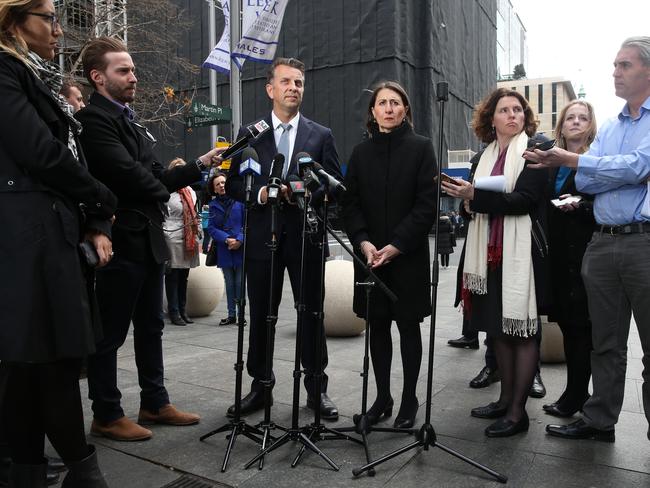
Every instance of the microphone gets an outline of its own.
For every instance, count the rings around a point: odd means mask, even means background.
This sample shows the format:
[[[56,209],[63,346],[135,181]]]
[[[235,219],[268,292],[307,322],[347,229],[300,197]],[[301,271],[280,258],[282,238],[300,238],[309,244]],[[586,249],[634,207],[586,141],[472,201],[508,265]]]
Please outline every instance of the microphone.
[[[227,148],[220,156],[223,160],[227,160],[240,153],[248,145],[250,141],[258,138],[262,134],[270,129],[270,125],[263,120],[261,120],[246,127],[244,135]]]
[[[252,148],[248,147],[244,149],[242,156],[242,161],[239,167],[239,174],[243,176],[252,175],[261,175],[261,166],[258,161],[258,156],[257,152]]]
[[[448,101],[448,83],[445,81],[441,81],[437,83],[436,88],[437,101]]]
[[[304,211],[305,205],[305,195],[306,191],[304,182],[298,176],[294,174],[290,174],[287,178],[287,183],[289,187],[290,202],[296,203],[301,211]]]
[[[295,160],[297,162],[298,174],[302,177],[306,169],[310,169],[313,165],[314,161],[308,153],[304,152],[296,153]]]
[[[318,221],[315,213],[312,207],[307,202],[305,198],[306,194],[305,182],[296,175],[292,174],[287,177],[287,183],[289,187],[290,195],[290,201],[296,204],[303,213],[306,207],[306,222],[310,232],[315,233],[318,229]],[[313,174],[311,171],[308,172]]]
[[[317,175],[312,170],[314,162],[310,155],[305,152],[296,153],[295,160],[297,161],[298,173],[302,178],[307,189],[312,193],[318,190],[321,186],[321,182]]]
[[[269,203],[273,204],[277,202],[282,183],[281,175],[282,175],[285,158],[283,154],[279,153],[275,155],[271,164],[271,171],[267,186],[267,198]]]
[[[248,147],[244,149],[242,156],[242,161],[239,167],[239,174],[245,177],[245,200],[246,204],[250,204],[250,194],[252,190],[253,175],[261,175],[261,167],[258,161],[258,155],[254,148]]]
[[[328,185],[330,189],[334,189],[338,191],[343,192],[347,191],[346,187],[342,183],[332,176],[327,173],[322,166],[318,163],[314,162],[313,165],[314,171],[320,176],[327,181]]]

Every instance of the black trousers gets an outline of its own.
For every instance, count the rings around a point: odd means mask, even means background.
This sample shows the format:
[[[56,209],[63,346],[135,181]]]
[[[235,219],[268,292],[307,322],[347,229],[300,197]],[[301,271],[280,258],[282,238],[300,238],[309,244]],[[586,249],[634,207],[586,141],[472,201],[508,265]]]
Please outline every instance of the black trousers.
[[[173,268],[165,274],[165,288],[168,306],[168,310],[170,314],[184,312],[186,304],[187,287],[189,272],[189,268]]]
[[[246,272],[251,321],[249,335],[249,345],[247,359],[247,368],[249,375],[253,378],[252,389],[260,391],[263,387],[260,381],[266,377],[267,318],[270,300],[270,260],[248,260]],[[316,314],[323,299],[320,289],[321,265],[320,256],[315,252],[308,252],[305,273],[306,278],[304,297],[305,307],[301,343],[302,351],[301,358],[305,373],[304,383],[309,395],[315,397],[316,389],[317,357],[315,349],[316,333],[318,322]],[[270,323],[275,328],[279,306],[281,301],[285,268],[288,272],[295,304],[300,297],[300,254],[292,247],[285,245],[281,241],[277,252],[273,282],[273,315],[276,319]],[[320,331],[322,358],[321,364],[324,371],[328,362],[328,358],[324,330]],[[327,375],[323,373],[321,380],[321,392],[326,392],[328,379]],[[273,374],[270,379],[275,381]]]
[[[168,393],[164,385],[164,375],[162,341],[164,322],[162,316],[162,302],[164,266],[151,261],[147,263],[138,263],[116,256],[107,266],[97,271],[96,291],[103,328],[104,338],[97,345],[97,352],[88,358],[88,375],[89,393],[95,418],[101,422],[108,423],[125,415],[120,405],[121,393],[117,384],[117,351],[125,340],[132,320],[134,328],[135,359],[138,372],[138,379],[141,390],[141,408],[156,411],[161,407],[169,403]]]
[[[86,457],[89,452],[85,435],[79,381],[81,359],[66,359],[47,363],[31,363],[3,362],[0,366],[0,404],[2,408],[2,418],[1,441],[7,443],[9,454],[15,464],[42,464],[46,434],[56,450],[66,463],[78,461]]]

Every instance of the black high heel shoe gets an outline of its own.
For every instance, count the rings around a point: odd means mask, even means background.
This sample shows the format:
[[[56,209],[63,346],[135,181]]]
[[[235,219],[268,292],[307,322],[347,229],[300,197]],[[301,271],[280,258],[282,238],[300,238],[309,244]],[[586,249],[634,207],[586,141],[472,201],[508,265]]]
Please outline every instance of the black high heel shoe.
[[[415,399],[409,402],[402,402],[399,413],[395,420],[393,427],[400,429],[408,429],[413,427],[415,422],[415,418],[417,414],[419,407],[419,403],[416,397]]]
[[[393,398],[389,396],[389,399],[382,405],[378,404],[379,400],[376,400],[371,407],[366,413],[366,418],[367,422],[371,425],[378,423],[381,418],[384,417],[388,418],[388,417],[392,416],[392,412],[394,404]],[[353,414],[353,421],[355,425],[359,423],[362,418],[362,414]]]

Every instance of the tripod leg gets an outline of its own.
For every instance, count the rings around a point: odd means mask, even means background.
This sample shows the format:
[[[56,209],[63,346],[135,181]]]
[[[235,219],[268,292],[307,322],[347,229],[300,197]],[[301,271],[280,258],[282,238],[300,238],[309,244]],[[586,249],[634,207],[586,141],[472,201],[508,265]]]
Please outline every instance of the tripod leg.
[[[455,451],[454,450],[435,441],[432,445],[441,449],[451,455],[475,467],[492,476],[501,483],[506,483],[508,479],[507,476],[501,474],[471,459]]]
[[[294,461],[290,467],[295,468],[301,457],[304,452],[306,446],[328,463],[335,471],[339,471],[339,467],[323,452],[314,444],[310,438],[301,433],[300,435],[300,439],[303,445],[299,454]]]
[[[282,436],[276,441],[267,447],[259,453],[244,466],[246,470],[247,469],[258,461],[267,454],[281,446],[286,443],[290,439],[290,435],[287,433]]]
[[[238,428],[237,424],[234,424],[230,435],[229,440],[223,462],[221,470],[222,473],[226,471],[230,456],[232,449],[233,449],[238,432]]]
[[[364,432],[360,435],[362,435],[363,443],[367,461],[369,464],[371,461],[371,457],[369,449],[368,444],[367,434]],[[368,469],[368,476],[372,477],[376,475],[374,468],[372,468],[372,467]]]
[[[410,450],[421,446],[420,442],[416,441],[397,450],[393,452],[381,457],[376,460],[369,463],[359,468],[355,468],[352,472],[355,477],[362,473],[369,470],[374,467],[399,455]]]

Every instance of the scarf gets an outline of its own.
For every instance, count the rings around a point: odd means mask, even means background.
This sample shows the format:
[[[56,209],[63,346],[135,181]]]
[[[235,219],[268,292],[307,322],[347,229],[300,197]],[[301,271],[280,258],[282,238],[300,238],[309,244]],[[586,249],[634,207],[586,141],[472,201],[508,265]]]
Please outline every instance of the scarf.
[[[188,257],[193,257],[196,253],[198,249],[197,243],[198,229],[198,219],[193,200],[189,187],[185,187],[178,190],[183,208],[183,226],[184,248],[185,252]]]
[[[60,93],[59,93],[63,83],[63,76],[58,65],[46,61],[35,53],[30,50],[27,55],[31,63],[36,69],[36,74],[49,90],[52,96],[65,115],[68,122],[69,129],[68,134],[68,147],[78,161],[79,159],[75,136],[81,133],[82,128],[81,124],[73,115],[72,107]]]
[[[505,334],[523,337],[529,337],[536,334],[538,325],[534,276],[531,248],[531,237],[532,223],[529,215],[503,215],[502,259],[502,329]],[[497,221],[492,222],[488,214],[475,213],[468,227],[463,275],[463,297],[470,294],[487,295],[488,250],[491,234],[490,226],[497,225]],[[506,181],[506,192],[512,192],[525,163],[521,155],[527,149],[528,136],[523,132],[511,140],[505,156],[503,171]],[[484,151],[477,166],[474,178],[492,175],[499,154],[497,142],[493,141]]]

